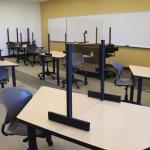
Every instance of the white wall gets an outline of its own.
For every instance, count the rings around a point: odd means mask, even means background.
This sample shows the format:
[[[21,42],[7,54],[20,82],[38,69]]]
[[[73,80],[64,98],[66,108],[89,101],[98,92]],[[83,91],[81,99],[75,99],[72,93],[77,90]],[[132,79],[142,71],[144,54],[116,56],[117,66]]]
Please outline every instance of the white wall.
[[[8,55],[8,51],[6,46],[7,38],[7,28],[9,28],[10,32],[10,41],[12,41],[16,42],[17,38],[16,37],[16,28],[20,29],[19,30],[19,34],[21,31],[23,35],[23,41],[26,41],[27,39],[27,28],[30,28],[30,35],[31,33],[32,31],[34,34],[34,39],[35,39],[38,46],[41,46],[41,29],[40,7],[40,3],[32,2],[18,2],[4,1],[0,1],[0,49],[3,49],[2,55]],[[31,36],[30,36],[30,40],[31,40]],[[20,38],[19,39],[20,41]]]

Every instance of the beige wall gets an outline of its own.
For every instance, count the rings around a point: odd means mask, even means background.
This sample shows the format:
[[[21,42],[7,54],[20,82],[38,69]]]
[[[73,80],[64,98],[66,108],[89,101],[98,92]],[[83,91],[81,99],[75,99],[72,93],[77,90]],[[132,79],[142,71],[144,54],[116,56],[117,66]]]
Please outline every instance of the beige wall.
[[[42,40],[43,46],[47,47],[47,43],[48,25],[48,19],[51,18],[68,16],[72,16],[87,15],[104,13],[123,12],[128,12],[137,11],[150,10],[150,1],[148,0],[48,0],[50,1],[41,3],[41,18],[42,36]],[[150,68],[150,49],[127,48],[119,48],[119,52],[116,53],[116,57],[111,59],[115,59],[127,66],[130,64],[140,65],[145,66],[149,66]],[[64,48],[65,47],[61,44],[63,43],[56,44],[58,43],[53,43],[52,46],[55,50],[59,50]]]

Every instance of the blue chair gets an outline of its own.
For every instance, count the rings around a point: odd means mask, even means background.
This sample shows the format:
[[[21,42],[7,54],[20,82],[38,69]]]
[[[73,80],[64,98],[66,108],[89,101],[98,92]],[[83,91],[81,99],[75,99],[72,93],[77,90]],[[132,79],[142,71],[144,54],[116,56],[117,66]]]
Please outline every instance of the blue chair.
[[[80,88],[79,85],[79,83],[84,83],[82,84],[87,85],[87,74],[84,74],[84,81],[79,79],[76,79],[74,75],[80,68],[84,63],[84,58],[82,54],[80,53],[75,52],[73,53],[72,54],[72,82],[75,83],[75,84],[78,90]],[[61,87],[65,88],[66,80],[63,80],[63,86]],[[66,58],[64,64],[65,62],[64,66],[66,63]]]
[[[32,98],[32,94],[28,91],[24,89],[20,88],[13,87],[11,88],[7,88],[3,89],[0,93],[0,102],[4,107],[6,111],[5,118],[5,119],[1,128],[1,132],[6,136],[13,135],[27,136],[27,128],[26,124],[25,124],[20,121],[16,119],[17,116],[20,112],[30,100]],[[48,145],[52,145],[53,143],[51,139],[51,135],[48,133],[43,133],[45,132],[37,129],[36,131],[36,135],[37,137],[46,138]],[[22,141],[24,142],[27,142],[28,138],[26,138]]]
[[[122,74],[124,70],[124,66],[123,65],[118,63],[119,62],[113,61],[112,64],[112,66],[116,69],[117,73],[116,74],[116,78],[114,82],[115,85],[118,86],[124,86],[125,88],[125,94],[124,101],[127,102],[128,102],[128,88],[132,86],[134,86],[134,81],[133,80],[129,78],[125,78],[121,77]]]

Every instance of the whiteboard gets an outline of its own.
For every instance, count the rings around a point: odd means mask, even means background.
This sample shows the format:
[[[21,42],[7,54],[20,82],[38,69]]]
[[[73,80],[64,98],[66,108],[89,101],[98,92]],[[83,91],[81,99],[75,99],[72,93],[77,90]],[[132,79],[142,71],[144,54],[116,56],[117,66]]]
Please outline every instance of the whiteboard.
[[[50,40],[53,41],[65,41],[65,33],[67,32],[66,29],[67,28],[66,23],[66,17],[62,18],[57,18],[49,19],[48,22],[48,31],[50,34]]]
[[[96,43],[96,28],[99,27],[101,26],[99,25],[103,25],[97,20],[93,20],[84,18],[76,17],[68,17],[67,20],[67,40],[70,42],[84,42],[84,32],[87,31],[86,37],[86,41],[89,43]],[[98,33],[100,33],[99,30]]]
[[[109,37],[109,27],[113,28],[112,29],[112,43],[117,45],[124,46],[139,47],[146,48],[150,48],[150,11],[145,11],[143,12],[137,12],[123,13],[105,14],[99,15],[85,16],[81,16],[81,18],[86,18],[95,19],[101,21],[103,25],[102,32],[103,32],[101,40],[102,39],[106,40],[106,43],[108,43]]]
[[[84,38],[83,34],[86,29],[87,31],[86,38],[89,43],[95,43],[96,35],[96,27],[98,27],[98,41],[100,44],[101,40],[105,40],[107,45],[108,42],[109,44],[109,28],[111,27],[112,35],[111,39],[112,39],[111,43],[120,46],[140,47],[143,48],[150,48],[150,11],[145,11],[141,12],[137,12],[121,13],[103,14],[86,16],[68,17],[53,19],[49,19],[49,31],[51,35],[51,40],[60,41],[65,41],[65,33],[67,33],[67,36],[68,42],[83,42]]]

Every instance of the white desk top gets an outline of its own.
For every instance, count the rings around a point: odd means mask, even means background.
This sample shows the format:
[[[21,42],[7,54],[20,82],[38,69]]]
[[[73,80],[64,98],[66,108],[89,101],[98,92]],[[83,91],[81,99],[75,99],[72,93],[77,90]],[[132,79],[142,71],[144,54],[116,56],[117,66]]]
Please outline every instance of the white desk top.
[[[5,61],[0,60],[0,67],[9,67],[18,66],[18,64],[14,63],[13,63],[9,61],[3,60]]]
[[[23,49],[24,48],[27,48],[27,44],[22,44]]]
[[[100,101],[81,94],[73,93],[73,113],[74,117],[91,122],[91,128],[89,132],[84,131],[70,127],[57,123],[48,120],[48,111],[52,111],[57,113],[66,114],[66,92],[62,90],[45,87],[41,87],[37,93],[36,93],[32,99],[20,113],[17,118],[49,130],[57,133],[88,144],[94,145],[101,148],[113,150],[140,150],[149,147],[150,145],[149,141],[150,137],[150,108],[131,104],[123,103],[117,103],[105,101]]]
[[[50,54],[52,54],[52,57],[57,58],[64,58],[65,56],[66,55],[62,52],[58,51],[50,51]],[[45,57],[45,53],[41,53],[40,55],[44,55]]]
[[[150,67],[145,67],[139,66],[129,65],[129,67],[134,76],[136,76],[146,78],[150,78]]]
[[[50,52],[52,55],[52,57],[57,58],[64,58],[65,56],[66,55],[62,52],[58,51],[50,51]]]

